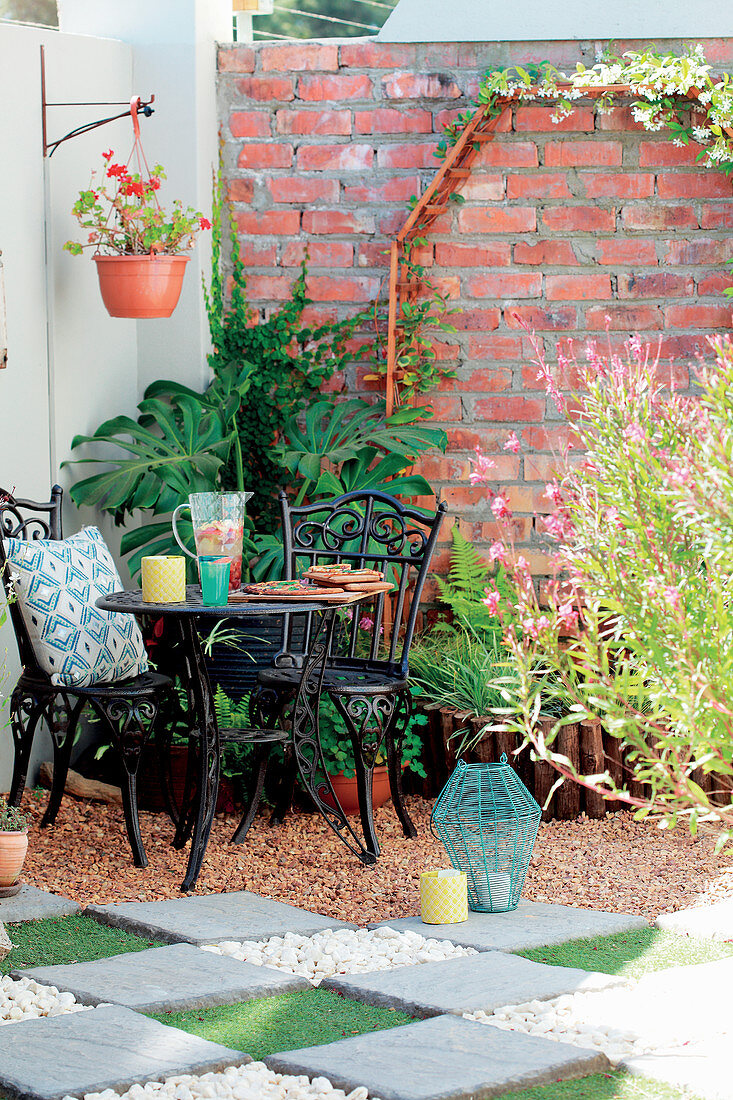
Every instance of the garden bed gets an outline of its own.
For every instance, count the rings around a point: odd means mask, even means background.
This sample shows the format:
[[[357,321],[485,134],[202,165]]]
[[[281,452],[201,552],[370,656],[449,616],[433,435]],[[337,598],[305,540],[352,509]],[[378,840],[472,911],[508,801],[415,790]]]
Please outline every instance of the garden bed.
[[[375,814],[383,854],[374,868],[365,868],[352,857],[316,813],[293,813],[283,825],[271,830],[266,816],[258,816],[243,846],[228,843],[239,818],[235,815],[217,815],[199,882],[200,894],[245,889],[337,918],[363,923],[419,913],[418,876],[424,868],[447,865],[445,852],[429,831],[430,801],[410,797],[408,805],[419,832],[415,841],[405,839],[390,805]],[[531,900],[639,914],[653,920],[660,913],[733,896],[733,855],[715,857],[712,837],[693,841],[688,835],[661,833],[653,825],[634,822],[628,813],[616,813],[596,822],[583,817],[575,821],[542,823],[523,896]],[[72,898],[82,904],[178,897],[188,854],[171,849],[172,826],[164,815],[141,813],[142,833],[150,863],[145,870],[134,869],[125,839],[121,808],[64,799],[55,828],[32,829],[24,879],[34,885]],[[39,822],[47,797],[28,793],[23,804]]]

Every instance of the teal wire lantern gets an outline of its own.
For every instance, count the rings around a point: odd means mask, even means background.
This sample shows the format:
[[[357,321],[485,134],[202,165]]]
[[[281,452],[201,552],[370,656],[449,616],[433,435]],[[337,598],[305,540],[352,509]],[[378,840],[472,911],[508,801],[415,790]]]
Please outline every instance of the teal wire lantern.
[[[458,764],[436,802],[432,815],[432,826],[445,847],[453,867],[466,873],[470,909],[481,912],[503,912],[515,909],[518,904],[541,819],[541,808],[507,762],[507,756],[503,754],[499,763]]]

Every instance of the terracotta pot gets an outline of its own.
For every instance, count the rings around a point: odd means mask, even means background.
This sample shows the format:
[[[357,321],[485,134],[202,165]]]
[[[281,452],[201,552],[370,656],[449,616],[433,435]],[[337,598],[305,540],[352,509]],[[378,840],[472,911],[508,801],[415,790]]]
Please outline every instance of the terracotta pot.
[[[346,815],[359,815],[359,803],[356,776],[348,777],[341,774],[330,776],[335,795]],[[385,804],[391,796],[389,782],[388,769],[386,765],[376,765],[373,771],[372,800],[375,809]],[[323,799],[328,804],[334,805],[329,793]]]
[[[0,887],[6,887],[14,885],[18,880],[24,863],[28,846],[28,837],[26,832],[0,832]]]
[[[102,298],[109,314],[114,317],[135,318],[170,317],[179,301],[186,264],[190,261],[188,255],[153,255],[113,256],[95,256]]]

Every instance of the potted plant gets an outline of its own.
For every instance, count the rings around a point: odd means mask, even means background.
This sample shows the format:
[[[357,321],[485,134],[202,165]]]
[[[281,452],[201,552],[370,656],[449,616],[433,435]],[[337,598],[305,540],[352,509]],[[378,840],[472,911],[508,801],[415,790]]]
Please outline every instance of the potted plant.
[[[10,891],[16,885],[24,863],[28,846],[28,838],[27,834],[30,823],[30,817],[17,808],[9,805],[4,797],[0,797],[0,892]]]
[[[191,207],[184,209],[180,200],[176,200],[168,212],[160,206],[157,193],[165,176],[163,168],[157,164],[150,173],[130,172],[128,165],[113,163],[113,150],[103,153],[103,166],[100,179],[93,171],[89,187],[81,192],[71,211],[87,235],[85,242],[67,241],[63,248],[76,256],[86,248],[93,248],[103,301],[111,316],[133,318],[169,317],[174,310],[179,299],[188,256],[182,254],[194,247],[196,235],[200,230],[211,228],[210,222]]]
[[[325,767],[335,794],[345,814],[354,815],[359,813],[359,805],[353,745],[345,729],[344,722],[332,700],[323,696],[319,713],[319,729]],[[423,746],[419,728],[428,723],[424,715],[418,713],[411,716],[403,739],[401,765],[403,769],[408,767],[421,777],[427,778],[421,759]],[[390,789],[385,747],[377,754],[372,783],[372,801],[374,809],[384,805],[390,797]],[[330,801],[327,793],[325,801]]]

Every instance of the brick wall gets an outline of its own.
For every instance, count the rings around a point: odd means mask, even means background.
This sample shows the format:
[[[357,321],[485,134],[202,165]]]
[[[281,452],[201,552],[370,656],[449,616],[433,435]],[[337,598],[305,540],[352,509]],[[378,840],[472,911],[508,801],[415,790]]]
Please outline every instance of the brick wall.
[[[544,570],[539,514],[546,508],[542,493],[565,429],[539,386],[519,318],[529,323],[552,358],[557,341],[571,339],[581,349],[589,338],[604,337],[608,316],[614,345],[634,331],[662,346],[662,355],[677,386],[689,385],[689,361],[706,349],[705,335],[730,329],[731,308],[721,293],[732,281],[723,262],[733,257],[733,184],[724,175],[695,165],[696,148],[676,148],[665,136],[643,132],[622,105],[611,115],[599,115],[591,102],[579,101],[574,115],[555,126],[551,106],[535,103],[516,107],[503,121],[499,137],[484,148],[462,192],[466,200],[439,217],[422,260],[463,311],[453,318],[459,333],[442,337],[441,359],[459,372],[429,398],[450,439],[447,456],[427,456],[420,468],[447,500],[464,533],[482,547],[497,533],[482,490],[468,485],[469,455],[476,445],[496,454],[497,475],[515,513],[515,536],[538,573]],[[432,154],[444,124],[467,106],[486,67],[541,58],[572,68],[578,59],[592,65],[595,46],[579,43],[393,45],[354,41],[220,47],[220,118],[225,144],[225,171],[241,237],[250,301],[266,310],[284,297],[308,245],[310,256],[309,290],[315,315],[344,316],[386,291],[386,248],[406,218],[406,200],[425,189],[439,163]],[[373,391],[358,351],[371,337],[355,343],[354,363],[343,382],[352,394]],[[708,58],[722,69],[733,67],[733,39],[705,41]],[[522,455],[501,451],[511,429],[522,439]]]

